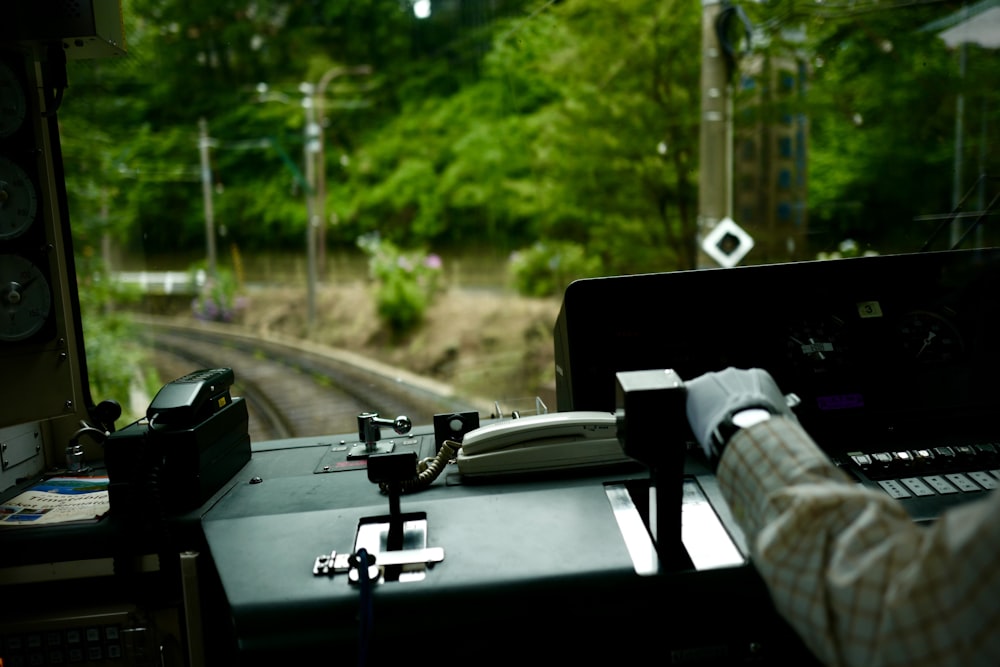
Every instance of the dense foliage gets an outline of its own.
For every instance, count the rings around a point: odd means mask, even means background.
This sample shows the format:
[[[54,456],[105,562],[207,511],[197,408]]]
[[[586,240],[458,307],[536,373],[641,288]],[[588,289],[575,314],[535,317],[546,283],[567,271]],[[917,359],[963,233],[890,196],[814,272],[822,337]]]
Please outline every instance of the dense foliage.
[[[391,242],[382,239],[374,234],[367,234],[358,239],[358,246],[367,254],[370,276],[375,283],[374,296],[377,315],[387,324],[391,335],[397,336],[407,333],[421,322],[426,311],[443,288],[442,279],[442,261],[438,255],[419,252],[403,252]]]
[[[507,252],[551,243],[566,255],[585,254],[581,272],[616,273],[692,267],[695,260],[702,7],[688,0],[433,0],[431,17],[416,19],[409,0],[290,0],[263,3],[246,0],[133,0],[125,5],[129,55],[121,60],[73,62],[62,121],[77,244],[97,249],[104,237],[125,252],[151,257],[196,251],[206,243],[198,148],[198,120],[209,121],[214,211],[221,243],[249,252],[301,247],[306,218],[302,155],[305,118],[299,84],[329,78],[324,94],[325,247],[356,249],[357,238],[372,232],[402,248],[451,249],[485,245]],[[960,172],[966,189],[980,171],[996,167],[993,151],[999,89],[992,51],[969,45],[964,78],[958,76],[958,57],[933,33],[919,28],[957,9],[961,3],[821,3],[790,0],[748,4],[757,53],[794,48],[810,69],[810,85],[801,110],[809,119],[809,223],[816,252],[852,237],[877,250],[912,242],[915,216],[946,212],[952,205],[957,94],[962,91],[969,113]],[[804,27],[805,41],[790,45],[782,39],[788,29]]]

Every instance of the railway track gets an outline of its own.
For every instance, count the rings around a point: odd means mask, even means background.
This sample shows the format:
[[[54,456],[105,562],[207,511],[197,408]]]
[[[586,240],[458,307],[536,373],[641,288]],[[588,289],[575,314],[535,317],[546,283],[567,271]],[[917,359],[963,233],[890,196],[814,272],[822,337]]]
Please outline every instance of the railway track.
[[[387,419],[406,414],[415,424],[431,422],[435,413],[483,409],[451,395],[449,387],[344,352],[298,342],[255,338],[217,325],[185,326],[145,318],[142,322],[142,343],[156,351],[158,369],[164,378],[178,377],[198,368],[230,367],[236,376],[232,394],[246,398],[250,417],[250,435],[253,442],[298,437],[353,433],[357,431],[357,414],[364,412],[376,412]]]

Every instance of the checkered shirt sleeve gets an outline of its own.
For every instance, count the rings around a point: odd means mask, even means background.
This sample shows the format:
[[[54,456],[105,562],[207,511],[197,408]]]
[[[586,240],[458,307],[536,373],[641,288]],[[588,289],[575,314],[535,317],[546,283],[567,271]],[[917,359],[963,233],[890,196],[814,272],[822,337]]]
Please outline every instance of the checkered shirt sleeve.
[[[822,662],[829,665],[890,666],[1000,665],[1000,494],[994,492],[987,498],[948,510],[928,528],[913,523],[898,501],[877,490],[867,489],[849,480],[827,457],[796,422],[779,417],[736,433],[725,450],[717,472],[722,491],[750,544],[751,560],[768,585],[774,604]]]

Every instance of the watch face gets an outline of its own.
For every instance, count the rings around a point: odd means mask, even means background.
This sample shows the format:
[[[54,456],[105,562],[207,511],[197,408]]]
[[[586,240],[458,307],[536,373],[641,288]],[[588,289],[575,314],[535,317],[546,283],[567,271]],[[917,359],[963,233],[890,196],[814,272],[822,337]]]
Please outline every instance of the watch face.
[[[0,62],[0,139],[12,134],[20,128],[24,121],[26,113],[26,99],[24,90],[14,73],[7,64]]]
[[[16,164],[0,156],[0,240],[9,240],[19,236],[30,227],[35,218],[37,210],[37,195],[33,184],[27,173]]]
[[[741,429],[747,428],[753,425],[770,419],[771,413],[762,408],[749,408],[736,413],[732,416],[732,421],[735,426]]]

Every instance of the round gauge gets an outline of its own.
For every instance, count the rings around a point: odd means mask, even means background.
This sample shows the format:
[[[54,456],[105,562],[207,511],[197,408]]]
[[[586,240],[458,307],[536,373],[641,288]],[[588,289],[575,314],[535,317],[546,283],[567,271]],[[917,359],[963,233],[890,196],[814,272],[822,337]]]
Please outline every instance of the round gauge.
[[[18,130],[23,123],[27,110],[25,92],[14,73],[7,64],[0,62],[0,138],[9,136]]]
[[[16,164],[0,156],[0,240],[7,240],[15,238],[23,233],[34,221],[37,210],[37,196],[33,183],[25,171]]]
[[[786,344],[787,356],[794,366],[818,372],[825,371],[843,364],[846,345],[843,331],[844,321],[834,316],[826,316],[807,319],[790,326],[786,335]]]
[[[36,333],[42,328],[49,316],[51,307],[51,295],[48,283],[42,273],[33,263],[22,257],[8,254],[0,256],[0,341],[19,341],[28,338]]]
[[[904,360],[917,363],[935,363],[952,361],[960,357],[964,349],[964,342],[958,330],[953,323],[940,315],[927,311],[912,311],[902,318],[897,328],[900,339],[900,350]]]

